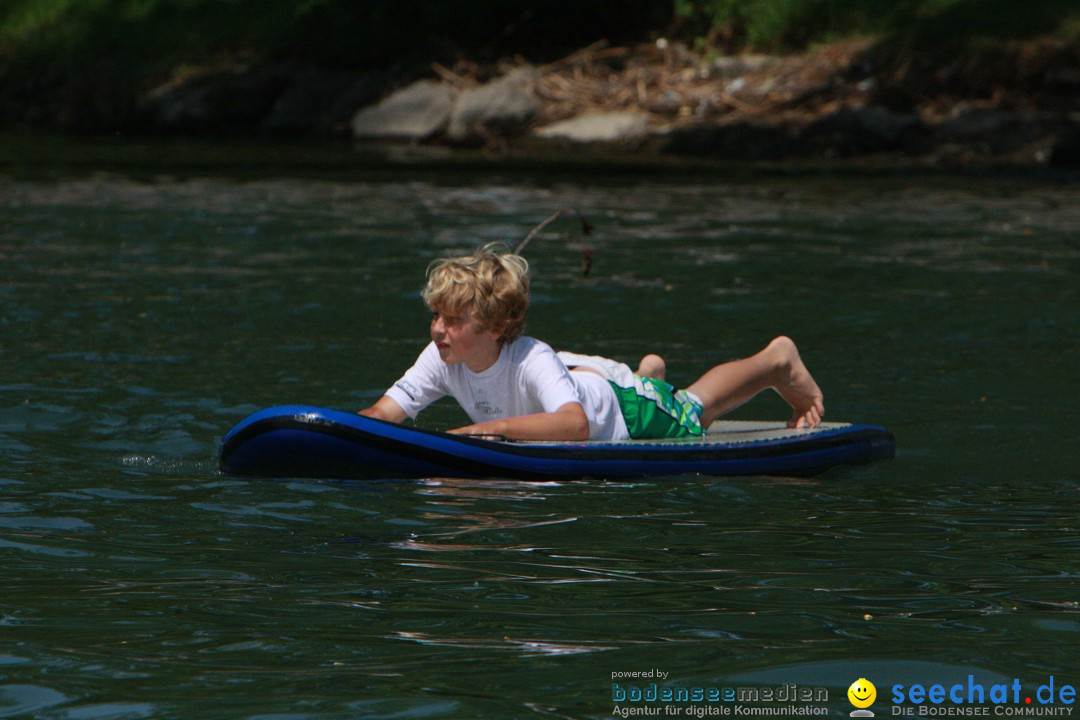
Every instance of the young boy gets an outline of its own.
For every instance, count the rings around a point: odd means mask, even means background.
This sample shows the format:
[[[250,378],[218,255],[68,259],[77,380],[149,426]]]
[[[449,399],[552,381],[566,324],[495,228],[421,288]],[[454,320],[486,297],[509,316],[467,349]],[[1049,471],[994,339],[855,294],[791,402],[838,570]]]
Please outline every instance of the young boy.
[[[453,395],[474,423],[449,432],[463,434],[488,434],[526,440],[574,440],[701,435],[715,419],[768,388],[776,390],[793,408],[788,427],[815,427],[824,413],[823,397],[790,338],[779,337],[754,356],[715,366],[683,391],[663,382],[664,360],[652,354],[643,358],[636,375],[625,365],[604,358],[555,352],[546,344],[522,334],[529,302],[528,264],[523,257],[487,245],[471,255],[437,260],[429,268],[423,298],[432,311],[431,342],[413,365],[376,403],[359,414],[399,423],[445,395]]]

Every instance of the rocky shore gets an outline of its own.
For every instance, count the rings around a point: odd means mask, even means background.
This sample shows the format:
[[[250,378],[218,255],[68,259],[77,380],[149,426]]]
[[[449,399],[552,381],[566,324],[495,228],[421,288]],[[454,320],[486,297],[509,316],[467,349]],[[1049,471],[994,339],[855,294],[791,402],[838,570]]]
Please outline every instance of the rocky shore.
[[[484,67],[462,62],[451,68],[434,64],[419,71],[397,67],[355,74],[285,63],[193,69],[131,99],[125,112],[104,113],[88,103],[53,106],[28,104],[14,121],[28,124],[45,118],[62,127],[170,135],[238,135],[277,138],[351,137],[357,144],[441,148],[480,148],[493,155],[511,152],[588,152],[605,155],[763,161],[810,160],[899,163],[917,166],[1080,166],[1080,48],[1051,39],[996,47],[941,63],[865,39],[839,42],[801,54],[709,57],[664,40],[633,47],[594,45],[545,66],[518,60]]]

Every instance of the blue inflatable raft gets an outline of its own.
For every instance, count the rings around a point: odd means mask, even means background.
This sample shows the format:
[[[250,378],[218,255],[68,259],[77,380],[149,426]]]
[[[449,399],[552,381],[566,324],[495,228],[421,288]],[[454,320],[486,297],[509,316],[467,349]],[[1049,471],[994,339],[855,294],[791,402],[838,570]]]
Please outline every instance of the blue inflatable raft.
[[[351,479],[454,477],[541,480],[580,478],[626,478],[688,474],[719,476],[754,475],[811,476],[840,465],[862,464],[895,456],[895,438],[883,427],[827,422],[814,429],[787,429],[783,423],[717,421],[704,437],[663,440],[560,442],[514,442],[455,435],[381,421],[346,412],[308,406],[280,406],[259,411],[244,419],[227,433],[218,449],[222,473],[245,476]]]

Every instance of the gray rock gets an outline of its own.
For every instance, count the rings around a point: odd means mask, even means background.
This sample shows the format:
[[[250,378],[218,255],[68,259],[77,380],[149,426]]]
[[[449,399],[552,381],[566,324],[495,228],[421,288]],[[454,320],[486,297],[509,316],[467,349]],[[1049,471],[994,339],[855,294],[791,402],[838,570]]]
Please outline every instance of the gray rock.
[[[1062,132],[1054,141],[1049,158],[1049,163],[1052,167],[1065,168],[1080,168],[1080,125]]]
[[[260,129],[271,134],[299,134],[328,130],[331,125],[327,110],[351,87],[353,80],[347,73],[330,73],[308,68],[297,71],[286,89],[281,94],[260,124]]]
[[[545,126],[536,131],[537,135],[544,138],[566,139],[576,142],[614,142],[640,139],[648,133],[649,125],[648,116],[643,113],[631,111],[589,113]]]
[[[1034,143],[1058,134],[1064,125],[1059,113],[1020,111],[1003,108],[966,108],[961,104],[953,116],[933,128],[935,142],[940,145],[959,145],[975,153],[989,156],[1004,155],[1017,152]]]
[[[392,94],[374,106],[362,109],[354,115],[352,122],[353,135],[358,138],[420,140],[428,138],[442,131],[448,123],[454,102],[454,92],[446,86],[433,80],[420,80]]]
[[[819,152],[829,155],[851,156],[884,152],[908,148],[924,149],[927,130],[914,113],[895,113],[883,107],[870,105],[863,107],[842,109],[818,119],[805,128],[800,135],[802,143],[808,152]]]
[[[462,143],[478,140],[492,134],[505,136],[521,133],[538,114],[540,105],[533,88],[538,73],[532,67],[517,68],[496,80],[464,92],[458,96],[451,113],[447,134],[450,141]]]
[[[734,56],[725,56],[714,59],[708,67],[709,74],[718,76],[727,79],[739,78],[748,74],[761,71],[780,64],[780,58],[767,55],[736,55]]]
[[[351,120],[359,110],[370,106],[386,95],[390,89],[401,85],[403,74],[399,65],[390,68],[365,72],[355,76],[352,84],[325,109],[325,120],[333,126],[342,126],[347,131],[351,129]]]
[[[142,111],[153,126],[174,131],[215,132],[230,132],[241,131],[256,125],[267,115],[291,80],[292,68],[286,65],[270,65],[252,68],[229,69],[203,73],[181,81],[172,82],[151,91],[142,103]]]

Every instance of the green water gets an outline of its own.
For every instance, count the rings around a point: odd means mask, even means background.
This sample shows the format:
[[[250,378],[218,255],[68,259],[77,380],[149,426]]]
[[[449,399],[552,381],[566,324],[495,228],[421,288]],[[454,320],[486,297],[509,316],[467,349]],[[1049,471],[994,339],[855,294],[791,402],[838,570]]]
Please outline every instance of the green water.
[[[815,177],[649,181],[647,177],[386,175],[370,180],[74,177],[0,180],[0,718],[603,718],[619,707],[650,707],[686,718],[692,707],[723,711],[735,703],[620,703],[613,700],[612,673],[661,670],[667,687],[825,688],[829,714],[847,716],[847,685],[863,676],[878,685],[877,717],[892,716],[892,685],[1020,682],[1029,697],[1044,683],[1080,685],[1080,545],[1076,433],[1080,187],[1015,180]],[[416,293],[430,258],[493,240],[517,241],[553,210],[577,206],[595,228],[590,238],[566,220],[531,242],[535,297],[528,331],[558,347],[634,360],[647,350],[664,353],[674,382],[687,382],[713,363],[755,351],[779,332],[793,336],[826,394],[827,418],[887,425],[898,439],[898,458],[813,479],[676,477],[630,483],[390,482],[368,485],[224,478],[216,472],[216,443],[233,423],[262,406],[295,402],[355,409],[377,398],[426,344],[427,314]],[[784,418],[783,401],[769,395],[740,408],[738,418]],[[463,417],[453,405],[430,409],[424,423],[445,428]],[[592,272],[581,274],[581,243],[593,249]]]

